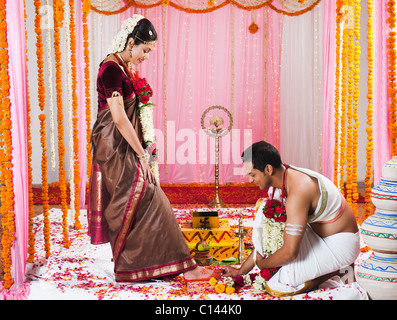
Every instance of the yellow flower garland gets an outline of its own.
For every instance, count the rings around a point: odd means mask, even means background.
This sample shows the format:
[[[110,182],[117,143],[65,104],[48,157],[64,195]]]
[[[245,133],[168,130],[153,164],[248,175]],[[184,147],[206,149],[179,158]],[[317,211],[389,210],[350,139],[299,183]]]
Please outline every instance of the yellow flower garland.
[[[72,120],[73,124],[73,155],[74,189],[75,193],[74,202],[75,217],[74,226],[77,230],[81,229],[81,224],[79,220],[80,210],[80,176],[79,153],[78,124],[78,117],[77,110],[78,106],[77,91],[77,72],[76,67],[77,63],[76,58],[76,34],[74,18],[74,0],[69,0],[70,12],[70,41],[72,73],[72,112],[73,116]]]
[[[1,0],[0,4],[0,75],[1,82],[0,95],[0,184],[1,203],[0,210],[2,217],[2,226],[3,232],[1,241],[3,248],[1,255],[4,262],[4,280],[3,289],[9,289],[13,283],[11,268],[12,263],[11,250],[15,237],[14,202],[13,169],[12,160],[12,141],[11,130],[12,126],[11,119],[11,104],[9,98],[9,94],[10,85],[8,69],[9,63],[7,35],[6,10],[6,0]]]
[[[28,253],[27,262],[32,263],[34,262],[35,248],[35,235],[33,232],[34,202],[33,199],[33,191],[32,186],[33,180],[33,176],[31,163],[32,159],[31,126],[31,115],[30,117],[31,110],[29,88],[28,82],[26,83],[27,89],[27,138],[28,160],[28,177],[29,199],[29,216],[28,239]],[[25,27],[25,37],[26,57],[26,61],[28,61],[28,49],[27,42],[28,38],[27,34],[27,30]],[[27,17],[26,10],[26,4],[24,0],[24,12],[25,26],[26,24]],[[26,78],[28,79],[28,69],[26,66]]]
[[[365,191],[365,205],[364,214],[362,218],[363,222],[367,217],[371,215],[372,208],[371,201],[372,177],[373,140],[373,73],[374,59],[373,36],[373,0],[367,0],[367,6],[368,16],[367,25],[368,33],[367,37],[368,41],[368,50],[367,54],[368,66],[368,92],[367,97],[368,101],[367,114],[367,125],[366,130],[367,134],[366,157]]]
[[[91,145],[91,112],[90,105],[91,107],[90,92],[90,74],[89,43],[89,30],[87,21],[88,21],[87,17],[90,11],[91,5],[90,0],[83,0],[82,10],[83,16],[82,15],[83,27],[84,53],[85,61],[85,93],[86,101],[85,99],[86,113],[86,125],[87,155],[87,175],[90,179],[91,171],[92,160]]]
[[[360,40],[360,22],[361,6],[359,0],[338,0],[336,5],[337,15],[336,46],[336,60],[337,58],[335,89],[335,126],[334,179],[335,183],[341,191],[346,191],[346,199],[357,216],[357,202],[359,195],[357,189],[357,178],[358,180],[357,167],[358,161],[357,157],[359,125],[358,108],[358,102],[360,95],[359,86]],[[341,28],[340,23],[345,14],[349,14],[349,24],[344,27],[342,37],[342,44],[340,40],[341,32]],[[353,8],[352,14],[346,12],[346,7]],[[341,75],[341,81],[339,90],[339,79]],[[342,45],[342,53],[340,56],[340,50]]]
[[[57,96],[56,94],[57,111],[58,133],[58,137],[59,175],[60,189],[61,193],[60,197],[61,199],[62,221],[64,240],[64,247],[69,247],[70,243],[68,235],[67,218],[68,211],[66,183],[65,158],[63,115],[62,108],[63,110],[62,91],[62,71],[60,43],[60,28],[62,25],[64,18],[64,0],[54,0],[53,4],[54,10],[54,43],[56,75],[56,88]]]
[[[44,239],[44,246],[47,258],[51,255],[50,246],[50,242],[49,207],[47,172],[46,140],[45,127],[45,114],[39,114],[40,124],[40,138],[42,150],[42,159],[41,163],[42,175],[42,194],[44,225],[43,229]],[[38,78],[38,103],[41,111],[44,112],[45,104],[45,94],[44,75],[43,48],[40,10],[41,4],[41,0],[37,0],[34,2],[35,8],[35,15],[36,50],[38,73],[37,80]]]
[[[354,81],[353,88],[353,110],[352,147],[352,179],[351,183],[352,199],[352,209],[356,216],[358,215],[357,202],[359,196],[357,188],[358,173],[357,171],[358,163],[357,152],[358,148],[359,132],[359,117],[358,112],[360,92],[359,88],[360,72],[360,57],[361,49],[360,42],[361,38],[360,33],[360,25],[361,5],[360,0],[355,0],[354,7],[354,35],[355,39],[354,46],[353,58],[354,62],[353,71],[353,77]]]

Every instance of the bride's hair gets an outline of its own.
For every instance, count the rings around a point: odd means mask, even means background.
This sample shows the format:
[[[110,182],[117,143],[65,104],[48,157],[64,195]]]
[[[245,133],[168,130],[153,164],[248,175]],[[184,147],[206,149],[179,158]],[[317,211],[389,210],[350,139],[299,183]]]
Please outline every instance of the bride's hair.
[[[144,43],[148,43],[150,42],[157,41],[157,34],[155,29],[153,25],[148,19],[144,18],[138,22],[138,23],[130,34],[128,35],[125,47],[127,44],[129,39],[132,38],[134,39],[134,44],[137,45]]]

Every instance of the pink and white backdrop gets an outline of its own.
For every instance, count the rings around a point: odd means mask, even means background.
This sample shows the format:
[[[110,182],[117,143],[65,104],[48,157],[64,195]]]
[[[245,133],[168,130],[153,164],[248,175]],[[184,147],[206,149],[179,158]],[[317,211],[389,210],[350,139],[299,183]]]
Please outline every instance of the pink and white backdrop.
[[[280,150],[284,161],[317,170],[332,178],[333,167],[333,95],[335,82],[334,1],[326,0],[317,5],[313,11],[297,17],[282,16],[266,8],[249,12],[228,5],[214,12],[206,14],[188,14],[169,7],[157,7],[146,10],[129,10],[120,15],[108,17],[90,13],[90,49],[93,120],[95,116],[95,82],[97,67],[106,54],[107,48],[123,20],[135,12],[143,14],[153,22],[159,34],[157,48],[139,71],[151,84],[155,92],[155,125],[158,130],[159,146],[169,164],[161,164],[161,179],[163,183],[206,183],[214,181],[213,142],[199,131],[201,114],[207,107],[220,105],[228,109],[234,117],[234,132],[221,140],[220,183],[244,181],[239,160],[240,153],[252,142],[264,139],[276,145]],[[32,113],[32,138],[39,135],[37,91],[37,70],[35,53],[34,12],[33,1],[26,1],[28,62],[24,59],[25,40],[23,0],[8,0],[7,5],[8,41],[11,52],[9,70],[11,83],[10,94],[13,115],[14,179],[15,191],[16,240],[14,245],[13,270],[16,286],[22,285],[26,258],[28,197],[27,186],[26,121],[26,65],[29,71],[29,88]],[[388,117],[386,37],[388,33],[386,22],[386,1],[374,1],[375,62],[374,115],[374,181],[380,178],[382,164],[390,158],[387,128]],[[80,119],[80,128],[82,187],[86,182],[86,176],[83,169],[86,165],[83,73],[84,68],[81,33],[77,41]],[[366,100],[366,69],[365,54],[362,54],[360,112],[360,123],[365,124]],[[40,183],[40,147],[38,139],[33,138],[33,183]],[[366,134],[360,134],[359,159],[365,158]],[[76,0],[76,28],[81,31],[81,2]],[[43,32],[43,43],[52,42],[53,31],[50,27],[49,33]],[[247,28],[254,20],[259,27],[258,33],[250,34]],[[56,165],[48,172],[50,182],[57,181]],[[53,70],[51,59],[45,62],[45,71]],[[51,83],[46,74],[46,90],[55,85],[53,78]],[[366,1],[362,2],[362,16],[365,20]],[[65,132],[67,132],[68,115],[65,110]],[[365,35],[362,39],[362,53],[366,46]],[[63,66],[67,66],[66,55],[62,55]],[[49,153],[56,155],[57,151],[49,146]],[[42,13],[45,19],[46,8],[43,4]],[[358,178],[364,179],[364,168]],[[46,104],[51,104],[47,93]],[[65,107],[69,97],[64,96]],[[67,40],[63,33],[62,44]],[[80,199],[84,206],[83,193]],[[364,159],[360,166],[365,167]],[[48,1],[50,10],[52,1]]]

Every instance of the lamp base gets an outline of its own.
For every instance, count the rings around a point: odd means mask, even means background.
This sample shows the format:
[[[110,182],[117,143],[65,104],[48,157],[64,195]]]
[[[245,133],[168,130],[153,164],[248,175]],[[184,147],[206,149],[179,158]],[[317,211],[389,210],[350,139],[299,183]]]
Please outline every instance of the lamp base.
[[[216,193],[214,198],[213,201],[208,204],[209,207],[219,208],[223,208],[225,205],[225,204],[220,198],[218,193]]]

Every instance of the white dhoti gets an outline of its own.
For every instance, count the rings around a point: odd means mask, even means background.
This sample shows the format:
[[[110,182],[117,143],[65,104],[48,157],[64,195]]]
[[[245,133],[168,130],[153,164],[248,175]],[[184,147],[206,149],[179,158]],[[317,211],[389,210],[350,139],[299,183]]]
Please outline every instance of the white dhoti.
[[[309,225],[308,225],[304,236],[302,240],[299,252],[297,258],[289,264],[282,267],[279,270],[266,284],[266,291],[275,296],[293,295],[304,291],[308,286],[310,281],[324,275],[340,270],[354,263],[360,252],[360,242],[359,233],[339,233],[328,237],[322,238],[315,233]]]

